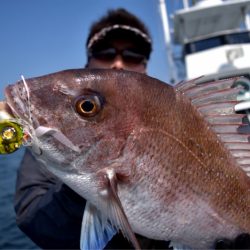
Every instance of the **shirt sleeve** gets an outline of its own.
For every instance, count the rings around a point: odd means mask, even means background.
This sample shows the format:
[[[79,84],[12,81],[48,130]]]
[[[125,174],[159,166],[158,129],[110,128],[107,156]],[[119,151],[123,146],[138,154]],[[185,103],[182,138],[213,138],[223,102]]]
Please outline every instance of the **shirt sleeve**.
[[[40,162],[37,161],[27,149],[18,171],[17,176],[15,199],[15,207],[17,224],[22,231],[29,237],[40,247],[44,249],[79,249],[81,225],[82,217],[85,205],[85,200],[60,181],[43,167]]]

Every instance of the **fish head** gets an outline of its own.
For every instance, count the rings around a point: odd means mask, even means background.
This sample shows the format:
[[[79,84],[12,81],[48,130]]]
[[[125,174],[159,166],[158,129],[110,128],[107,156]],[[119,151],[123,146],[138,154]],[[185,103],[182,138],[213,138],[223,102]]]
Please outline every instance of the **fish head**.
[[[157,97],[163,83],[142,74],[127,71],[78,69],[76,70],[68,70],[36,78],[24,79],[6,88],[6,97],[7,103],[13,112],[30,136],[30,145],[37,158],[45,162],[45,165],[54,166],[64,171],[73,170],[77,172],[96,172],[113,164],[121,165],[128,160],[128,155],[132,146],[132,139],[138,130],[145,126],[145,118],[150,112],[148,107],[153,107],[152,92]],[[153,91],[153,87],[159,91]],[[157,81],[153,85],[152,81]]]

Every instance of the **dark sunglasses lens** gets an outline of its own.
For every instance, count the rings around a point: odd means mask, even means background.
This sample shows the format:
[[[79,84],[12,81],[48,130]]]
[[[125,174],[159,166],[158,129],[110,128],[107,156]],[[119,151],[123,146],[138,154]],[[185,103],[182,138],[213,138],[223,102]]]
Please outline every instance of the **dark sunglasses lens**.
[[[113,60],[116,56],[116,50],[113,48],[110,48],[106,49],[95,51],[92,52],[92,56],[96,59],[105,61],[109,61]]]
[[[122,53],[122,57],[125,62],[135,64],[139,64],[145,61],[146,61],[146,57],[143,55],[137,52],[135,52],[131,50],[124,50]]]

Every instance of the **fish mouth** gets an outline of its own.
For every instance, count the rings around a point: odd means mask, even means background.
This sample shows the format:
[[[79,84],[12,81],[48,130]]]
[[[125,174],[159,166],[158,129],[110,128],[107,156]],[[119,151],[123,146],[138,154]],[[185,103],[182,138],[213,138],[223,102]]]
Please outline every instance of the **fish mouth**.
[[[35,132],[34,125],[35,123],[33,117],[31,118],[29,99],[29,95],[24,92],[28,91],[26,90],[24,85],[20,82],[17,83],[12,85],[7,86],[5,89],[5,100],[3,104],[2,110],[3,114],[6,114],[6,119],[17,124],[22,128],[24,136],[23,135],[23,140],[22,145],[25,146],[32,146],[30,145],[34,144],[35,135],[34,130]],[[5,119],[4,117],[1,118]]]
[[[28,134],[34,143],[37,144],[44,135],[49,135],[51,136],[65,146],[69,148],[78,153],[81,151],[79,147],[74,145],[59,129],[47,127],[40,125],[39,120],[31,113],[30,92],[29,88],[25,80],[22,81],[15,84],[7,86],[5,90],[6,104],[7,109],[5,111],[14,117],[11,120],[19,124],[23,127],[24,133]]]
[[[11,108],[7,103],[6,101],[0,101],[0,120],[7,120],[11,119],[15,117]]]
[[[30,97],[27,91],[28,85],[26,86],[21,82],[16,84],[7,86],[5,90],[5,102],[3,102],[3,111],[10,116],[9,120],[19,124],[22,128],[24,136],[23,138],[22,145],[30,148],[36,158],[40,158],[45,159],[47,163],[53,163],[54,171],[59,171],[64,173],[72,171],[73,167],[71,166],[72,160],[71,154],[73,150],[74,155],[81,155],[81,149],[73,144],[61,131],[54,128],[42,126],[39,122],[39,118],[37,114],[31,113],[31,109],[35,106],[33,103],[31,107]],[[68,166],[63,168],[62,166]]]
[[[6,87],[5,91],[6,103],[5,107],[6,109],[5,111],[7,112],[13,117],[17,119],[27,120],[27,115],[29,111],[27,105],[28,105],[26,96],[26,100],[23,94],[24,88],[25,87],[21,88],[20,83],[18,83],[18,86],[14,85],[10,85]]]

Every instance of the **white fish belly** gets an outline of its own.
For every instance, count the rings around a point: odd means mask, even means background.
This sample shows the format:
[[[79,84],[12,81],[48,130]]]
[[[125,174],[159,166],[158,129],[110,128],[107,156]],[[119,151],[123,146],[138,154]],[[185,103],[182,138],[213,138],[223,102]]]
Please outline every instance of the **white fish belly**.
[[[119,196],[130,223],[134,231],[139,234],[152,239],[163,240],[169,240],[193,248],[212,248],[217,239],[227,238],[229,239],[234,238],[241,233],[240,229],[230,224],[222,218],[204,201],[200,199],[189,197],[181,193],[177,196],[175,201],[168,204],[162,202],[155,196],[148,194],[143,187],[138,186],[135,188],[119,188]]]

